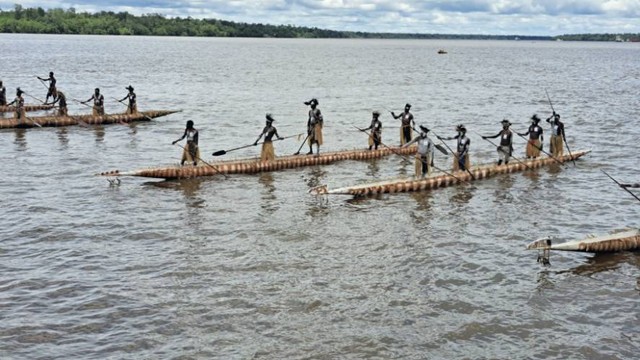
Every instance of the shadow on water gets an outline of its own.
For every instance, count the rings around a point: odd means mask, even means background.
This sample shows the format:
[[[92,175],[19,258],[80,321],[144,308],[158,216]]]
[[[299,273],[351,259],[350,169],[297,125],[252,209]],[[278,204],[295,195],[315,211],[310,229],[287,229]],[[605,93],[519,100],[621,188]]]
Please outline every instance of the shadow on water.
[[[104,142],[105,132],[105,130],[103,126],[95,126],[94,129],[95,134],[96,138],[95,141],[99,143],[100,143]]]
[[[56,131],[57,136],[63,148],[67,148],[68,146],[69,141],[68,136],[68,131],[67,127],[59,127]]]
[[[206,179],[195,178],[193,179],[168,180],[157,182],[146,182],[142,184],[145,186],[150,186],[165,189],[169,189],[182,192],[182,193],[185,198],[187,206],[193,208],[203,208],[205,204],[205,200],[198,196],[201,185]]]
[[[601,253],[596,253],[586,258],[586,263],[577,266],[572,268],[560,270],[543,270],[539,272],[537,280],[538,284],[538,290],[542,290],[554,287],[554,282],[551,276],[554,275],[568,274],[591,278],[595,275],[606,272],[616,272],[620,275],[631,276],[619,272],[625,263],[640,270],[640,252],[635,252],[623,251],[625,252]],[[640,291],[640,276],[635,277],[636,289]],[[553,264],[553,257],[551,259]]]

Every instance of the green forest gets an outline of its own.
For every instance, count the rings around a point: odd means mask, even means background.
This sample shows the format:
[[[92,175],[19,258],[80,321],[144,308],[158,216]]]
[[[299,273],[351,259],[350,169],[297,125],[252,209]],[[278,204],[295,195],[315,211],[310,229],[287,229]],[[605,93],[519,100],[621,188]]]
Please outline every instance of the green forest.
[[[168,18],[160,14],[148,14],[137,16],[124,12],[100,12],[96,13],[76,12],[75,8],[63,9],[24,8],[20,5],[16,5],[10,10],[0,9],[0,33],[70,34],[97,35],[184,36],[211,37],[263,37],[286,38],[376,38],[399,39],[448,39],[551,40],[608,41],[637,41],[640,34],[586,34],[553,36],[491,35],[465,34],[419,34],[375,33],[338,31],[288,25],[275,25],[239,23],[216,19]]]

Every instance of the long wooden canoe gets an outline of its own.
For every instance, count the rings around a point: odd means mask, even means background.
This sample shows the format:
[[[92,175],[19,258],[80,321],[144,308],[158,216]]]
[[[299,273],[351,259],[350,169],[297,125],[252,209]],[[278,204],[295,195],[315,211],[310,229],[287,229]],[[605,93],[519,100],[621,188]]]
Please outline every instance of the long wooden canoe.
[[[179,111],[161,110],[156,110],[152,111],[145,111],[134,114],[127,114],[123,113],[103,115],[99,116],[87,115],[53,116],[26,117],[26,119],[18,121],[16,118],[0,119],[0,129],[15,128],[22,128],[43,127],[55,127],[70,126],[82,124],[101,125],[105,125],[119,123],[128,123],[142,121],[149,121],[155,118],[175,113]]]
[[[54,105],[49,104],[47,105],[41,105],[35,104],[33,105],[24,105],[24,110],[28,112],[29,111],[49,110],[54,108]],[[0,112],[15,112],[15,106],[10,106],[2,105],[4,106],[0,106]]]
[[[179,179],[210,176],[222,174],[252,174],[308,166],[325,165],[344,160],[367,160],[379,158],[394,154],[410,155],[416,152],[416,145],[403,148],[381,148],[377,150],[352,150],[322,153],[318,155],[296,155],[279,157],[272,161],[262,161],[258,158],[201,163],[197,166],[179,166],[152,168],[123,172],[118,170],[103,172],[98,175],[113,177],[128,176],[169,179]]]
[[[554,245],[551,237],[539,239],[528,244],[526,250],[547,250],[570,251],[599,253],[600,252],[612,252],[640,250],[640,229],[633,229],[615,232],[606,235],[589,237],[584,239],[555,244]]]
[[[475,167],[470,169],[473,177],[466,171],[458,171],[447,174],[436,175],[424,178],[412,178],[398,179],[382,182],[372,183],[329,190],[326,185],[320,186],[309,191],[319,195],[327,194],[336,195],[367,196],[386,193],[395,193],[421,191],[429,190],[446,187],[464,182],[485,179],[496,175],[516,172],[538,168],[559,162],[566,162],[577,159],[590,152],[590,150],[582,151],[572,152],[573,156],[567,155],[555,159],[548,157],[540,158],[518,162],[512,161],[506,165],[487,165]]]

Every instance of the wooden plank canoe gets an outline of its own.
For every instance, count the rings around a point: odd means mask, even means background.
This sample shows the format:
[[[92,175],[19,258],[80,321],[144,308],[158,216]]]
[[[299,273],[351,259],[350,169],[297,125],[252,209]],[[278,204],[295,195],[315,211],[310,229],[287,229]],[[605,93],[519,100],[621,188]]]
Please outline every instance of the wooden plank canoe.
[[[49,110],[54,108],[54,105],[49,104],[47,105],[41,105],[35,104],[33,105],[24,105],[24,110],[28,112],[29,111]],[[0,106],[0,112],[15,112],[15,106],[9,106],[3,105],[5,106]]]
[[[223,174],[252,174],[308,166],[325,165],[344,160],[367,160],[380,158],[394,154],[410,155],[416,153],[416,146],[401,148],[381,148],[377,150],[352,150],[322,153],[318,155],[296,155],[279,157],[272,161],[262,161],[258,158],[201,163],[197,166],[177,166],[153,168],[124,172],[118,170],[103,172],[98,175],[113,177],[124,176],[132,176],[167,179],[179,179],[218,175]]]
[[[584,239],[554,244],[552,238],[548,237],[536,240],[527,245],[526,250],[547,250],[570,251],[599,253],[600,252],[612,252],[640,250],[640,229],[627,230],[615,232],[606,235],[589,237]]]
[[[161,110],[154,110],[152,111],[145,111],[134,114],[125,114],[125,113],[101,115],[102,116],[84,115],[58,116],[48,116],[28,117],[24,120],[19,121],[15,118],[3,119],[0,118],[0,129],[15,128],[28,128],[37,127],[36,123],[43,127],[57,127],[78,125],[84,123],[94,125],[105,125],[119,123],[128,123],[140,121],[149,121],[155,118],[175,113],[179,111]]]
[[[475,167],[470,169],[473,177],[467,171],[460,171],[423,178],[412,178],[398,179],[382,182],[359,185],[329,190],[325,185],[313,189],[309,192],[316,194],[321,195],[327,194],[336,195],[367,196],[386,193],[394,193],[430,190],[454,185],[464,181],[468,182],[476,180],[485,179],[496,175],[516,172],[543,167],[558,162],[553,158],[545,157],[532,160],[522,160],[522,162],[512,162],[506,165],[487,165]],[[590,150],[573,152],[573,156],[567,155],[557,158],[560,162],[565,162],[577,159],[590,152]]]

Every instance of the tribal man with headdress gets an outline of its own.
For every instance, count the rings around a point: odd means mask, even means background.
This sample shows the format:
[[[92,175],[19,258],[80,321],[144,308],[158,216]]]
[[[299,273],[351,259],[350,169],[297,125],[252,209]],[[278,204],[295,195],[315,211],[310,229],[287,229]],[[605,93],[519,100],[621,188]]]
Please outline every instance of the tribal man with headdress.
[[[535,159],[540,156],[540,152],[542,148],[543,136],[543,130],[538,124],[541,119],[535,114],[531,117],[532,123],[528,129],[526,133],[517,135],[524,136],[529,135],[526,150],[526,157]]]
[[[414,143],[418,143],[417,149],[415,167],[415,177],[424,177],[431,173],[431,169],[434,165],[434,145],[432,141],[428,136],[429,129],[424,126],[420,125],[421,132],[419,136],[406,143],[403,147],[407,147]]]
[[[128,100],[127,114],[135,114],[139,111],[137,111],[137,106],[136,95],[134,91],[134,89],[130,84],[129,86],[124,89],[130,90],[126,96],[119,100],[119,102],[123,102],[125,99],[129,99]]]
[[[24,98],[22,97],[23,91],[18,87],[16,90],[16,95],[15,99],[11,102],[6,105],[15,105],[15,117],[18,121],[20,120],[24,120],[26,117],[26,115],[24,107]]]
[[[504,164],[508,164],[513,152],[513,133],[509,128],[511,124],[509,120],[503,119],[501,122],[503,129],[495,135],[491,136],[482,136],[483,139],[495,138],[500,137],[500,143],[497,149],[499,156],[498,160],[497,165],[501,165],[504,161]]]
[[[566,141],[564,124],[560,120],[560,115],[554,111],[551,117],[550,117],[545,120],[551,124],[550,152],[555,158],[563,156],[564,143]]]
[[[194,122],[190,120],[186,122],[186,127],[184,133],[181,138],[176,140],[171,144],[175,144],[183,139],[187,138],[187,144],[184,148],[181,163],[181,167],[186,162],[192,162],[194,166],[197,166],[197,162],[200,157],[200,153],[198,145],[198,131],[194,127]]]
[[[379,111],[373,111],[371,123],[369,127],[361,130],[370,130],[369,142],[368,143],[370,151],[373,147],[376,151],[381,143],[381,134],[382,124],[379,119],[380,113]]]
[[[101,116],[105,114],[104,107],[104,97],[101,93],[100,95],[100,90],[99,88],[95,88],[94,94],[87,100],[80,103],[85,104],[92,100],[94,101],[93,110],[93,116]]]
[[[317,154],[319,154],[320,145],[324,144],[323,143],[322,126],[323,128],[323,117],[320,110],[316,106],[320,104],[317,99],[314,98],[309,101],[303,103],[310,107],[307,125],[308,141],[310,151],[307,153],[308,155],[313,154],[312,145],[315,143],[317,146]]]
[[[275,159],[275,154],[272,139],[274,134],[278,140],[284,139],[277,134],[277,130],[272,124],[275,120],[271,114],[267,113],[266,116],[266,124],[262,132],[256,140],[253,145],[257,146],[258,142],[264,134],[264,141],[262,146],[261,157],[261,161],[271,161]]]
[[[404,112],[398,115],[393,112],[391,114],[395,120],[396,119],[401,118],[400,137],[400,145],[403,145],[412,140],[412,131],[415,124],[413,115],[410,111],[411,105],[407,103],[404,108]]]
[[[452,140],[457,139],[457,152],[454,154],[453,171],[462,170],[464,171],[470,169],[470,158],[469,154],[470,140],[466,135],[466,130],[465,125],[461,124],[455,127],[456,132],[457,130],[457,135],[453,137],[438,137],[438,139],[443,140]]]

